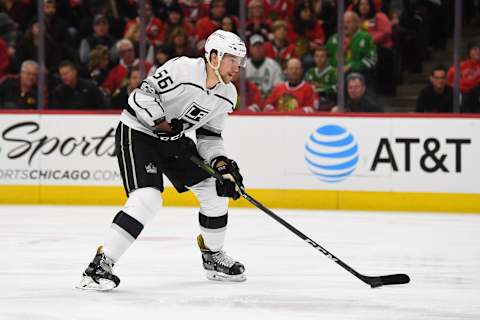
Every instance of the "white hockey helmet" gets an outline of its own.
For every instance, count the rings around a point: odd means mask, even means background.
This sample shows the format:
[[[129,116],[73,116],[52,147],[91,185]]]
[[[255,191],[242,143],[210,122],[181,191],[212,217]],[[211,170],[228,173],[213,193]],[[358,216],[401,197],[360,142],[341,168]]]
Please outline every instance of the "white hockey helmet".
[[[226,53],[233,55],[240,58],[239,63],[240,67],[245,67],[246,63],[247,55],[246,57],[247,51],[245,44],[241,38],[234,33],[222,30],[215,30],[207,39],[205,45],[205,56],[208,63],[215,71],[220,80],[223,81],[218,73],[218,69],[220,65],[221,60]],[[213,66],[210,61],[210,54],[213,49],[217,51],[218,62],[217,66]]]

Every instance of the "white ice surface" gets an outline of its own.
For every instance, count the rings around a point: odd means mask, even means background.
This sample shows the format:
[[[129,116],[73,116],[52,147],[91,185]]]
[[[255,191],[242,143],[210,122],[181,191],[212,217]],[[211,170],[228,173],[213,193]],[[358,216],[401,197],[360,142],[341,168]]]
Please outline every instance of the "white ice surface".
[[[226,247],[229,254],[246,265],[248,280],[243,283],[219,283],[206,280],[195,240],[198,230],[196,208],[166,208],[144,231],[137,241],[114,268],[122,282],[118,288],[108,293],[74,290],[83,270],[93,257],[95,251],[118,208],[112,207],[0,206],[0,320],[107,319],[111,320],[176,319],[247,319],[326,319],[385,320],[480,319],[480,215],[413,214],[279,210],[274,211],[358,271],[367,275],[382,275],[394,273],[408,273],[412,279],[411,284],[372,289],[307,244],[259,210],[231,209]]]

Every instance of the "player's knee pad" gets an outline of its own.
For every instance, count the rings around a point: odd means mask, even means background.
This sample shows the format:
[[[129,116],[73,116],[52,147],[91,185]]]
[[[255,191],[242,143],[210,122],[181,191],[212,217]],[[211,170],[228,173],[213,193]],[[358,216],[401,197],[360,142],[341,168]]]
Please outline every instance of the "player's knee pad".
[[[216,192],[215,179],[209,178],[195,185],[191,189],[195,194],[200,204],[200,212],[204,215],[208,217],[217,217],[222,216],[226,214],[228,210],[228,198],[223,197],[219,197]]]
[[[129,197],[123,209],[123,211],[140,222],[140,223],[144,225],[148,223],[161,209],[163,202],[161,192],[157,189],[151,187],[147,187],[138,189],[130,193]]]

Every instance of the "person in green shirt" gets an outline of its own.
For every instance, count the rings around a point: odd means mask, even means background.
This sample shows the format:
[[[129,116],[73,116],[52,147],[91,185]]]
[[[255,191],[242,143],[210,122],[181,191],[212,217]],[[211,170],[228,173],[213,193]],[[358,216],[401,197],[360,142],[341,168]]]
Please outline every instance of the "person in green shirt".
[[[314,87],[319,100],[319,110],[330,110],[336,98],[336,89],[337,75],[336,70],[332,66],[328,65],[328,57],[326,48],[320,47],[313,51],[314,57],[315,67],[310,68],[306,73],[304,79],[312,84]]]
[[[344,41],[345,45],[344,58],[345,63],[344,68],[345,73],[356,72],[363,74],[366,77],[367,81],[373,76],[375,66],[377,62],[377,52],[376,47],[369,33],[359,29],[360,20],[357,14],[353,12],[346,12],[344,16]],[[339,39],[338,32],[329,38],[326,46],[329,59],[329,64],[336,68],[338,62],[338,49]]]

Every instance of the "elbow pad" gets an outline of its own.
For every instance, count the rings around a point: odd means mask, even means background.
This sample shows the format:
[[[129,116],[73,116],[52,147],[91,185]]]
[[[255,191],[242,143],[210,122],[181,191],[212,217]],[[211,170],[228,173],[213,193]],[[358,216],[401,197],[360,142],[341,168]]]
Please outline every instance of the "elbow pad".
[[[151,127],[154,127],[156,120],[159,120],[165,117],[165,111],[160,103],[158,98],[154,97],[139,90],[135,90],[129,97],[128,102],[137,115],[137,118]]]

